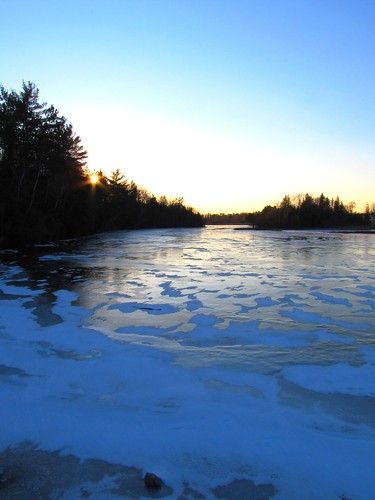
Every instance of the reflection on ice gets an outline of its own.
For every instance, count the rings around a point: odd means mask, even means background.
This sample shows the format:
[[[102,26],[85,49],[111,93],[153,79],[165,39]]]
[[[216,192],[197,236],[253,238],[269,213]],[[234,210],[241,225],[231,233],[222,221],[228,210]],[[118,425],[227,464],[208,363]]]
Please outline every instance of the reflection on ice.
[[[38,251],[33,256],[11,256],[12,262],[0,266],[0,362],[2,449],[27,441],[38,444],[36,449],[53,469],[57,451],[61,461],[71,453],[82,460],[96,459],[111,471],[111,463],[157,473],[172,489],[163,492],[173,498],[235,498],[236,494],[269,498],[370,498],[374,491],[375,391],[375,279],[371,271],[375,250],[374,235],[319,233],[233,231],[232,227],[187,230],[159,230],[110,233]],[[80,483],[74,483],[75,492],[83,491]],[[137,486],[129,483],[129,491],[139,491]],[[103,492],[104,485],[98,483],[96,492]],[[67,491],[72,485],[60,486]]]

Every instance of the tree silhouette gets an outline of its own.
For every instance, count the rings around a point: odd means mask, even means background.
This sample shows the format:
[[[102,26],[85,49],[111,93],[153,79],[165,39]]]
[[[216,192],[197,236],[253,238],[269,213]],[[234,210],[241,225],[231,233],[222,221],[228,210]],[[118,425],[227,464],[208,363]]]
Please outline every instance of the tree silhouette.
[[[39,101],[39,90],[32,82],[23,83],[21,91],[7,90],[0,84],[0,246],[28,244],[78,236],[106,230],[147,227],[203,226],[203,218],[190,207],[185,207],[181,198],[169,202],[165,197],[159,201],[145,189],[140,189],[117,168],[108,178],[103,172],[98,172],[98,182],[91,186],[86,165],[87,154],[69,122],[58,111],[55,107]]]
[[[81,145],[80,138],[75,135],[72,127],[64,117],[60,116],[55,108],[39,101],[39,91],[32,82],[24,83],[20,92],[8,91],[0,85],[0,192],[3,205],[3,213],[1,233],[16,242],[22,240],[26,242],[46,236],[52,232],[58,237],[63,223],[61,216],[65,219],[69,218],[75,205],[73,193],[86,179],[84,172],[86,153]]]
[[[323,228],[342,227],[351,225],[356,226],[363,224],[367,224],[371,222],[370,212],[368,210],[368,215],[364,214],[359,214],[354,212],[354,203],[349,203],[346,207],[342,202],[339,197],[331,201],[322,193],[319,197],[315,198],[308,193],[304,195],[297,195],[293,197],[285,195],[281,203],[275,206],[265,206],[262,211],[248,214],[247,218],[247,222],[259,228],[272,229]]]

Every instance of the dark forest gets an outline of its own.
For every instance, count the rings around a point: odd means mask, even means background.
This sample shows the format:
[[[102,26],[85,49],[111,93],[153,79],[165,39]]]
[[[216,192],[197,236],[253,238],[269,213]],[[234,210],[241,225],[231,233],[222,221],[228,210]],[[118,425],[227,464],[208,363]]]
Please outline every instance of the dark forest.
[[[312,229],[317,228],[322,229],[334,228],[367,227],[373,224],[374,218],[374,213],[367,204],[365,213],[358,213],[354,211],[355,203],[344,204],[337,195],[335,199],[330,199],[322,193],[319,197],[314,197],[309,194],[301,195],[295,195],[292,199],[289,195],[285,195],[282,201],[274,206],[267,206],[261,211],[248,214],[246,218],[247,223],[258,228],[267,229]]]
[[[203,225],[203,217],[193,209],[185,206],[182,198],[168,200],[164,197],[157,198],[128,179],[117,169],[108,177],[99,171],[97,184],[91,183],[86,161],[87,153],[67,119],[53,106],[40,101],[38,88],[31,82],[24,82],[21,91],[8,90],[0,85],[0,247],[15,247],[77,237],[102,231],[133,228],[194,227]]]
[[[192,208],[185,205],[182,197],[169,200],[164,196],[158,198],[126,178],[125,174],[116,169],[109,176],[97,171],[97,182],[93,183],[86,163],[87,153],[69,121],[53,106],[39,100],[39,91],[33,82],[23,83],[20,93],[0,86],[0,247],[6,248],[68,239],[110,230],[176,227],[200,227],[206,224],[248,224],[261,229],[304,229],[373,226],[375,211],[367,205],[365,213],[356,213],[353,202],[345,205],[338,196],[333,200],[322,194],[317,198],[309,194],[290,196],[286,194],[281,202],[254,213],[208,215],[204,217]]]

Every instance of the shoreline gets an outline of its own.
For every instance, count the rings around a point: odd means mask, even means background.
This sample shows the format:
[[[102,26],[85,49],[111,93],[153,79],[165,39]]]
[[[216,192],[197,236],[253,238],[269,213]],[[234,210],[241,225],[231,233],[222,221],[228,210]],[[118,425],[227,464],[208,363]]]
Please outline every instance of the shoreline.
[[[246,227],[234,227],[233,229],[237,231],[279,231],[312,232],[322,232],[336,234],[334,233],[343,234],[375,234],[375,229],[359,229],[347,228],[349,229],[341,228],[268,228]]]
[[[223,484],[213,485],[207,490],[198,491],[187,482],[183,482],[178,489],[174,489],[163,481],[161,486],[157,488],[146,487],[143,471],[138,468],[121,464],[114,464],[98,458],[90,458],[83,460],[71,453],[62,455],[61,450],[51,451],[40,449],[38,445],[29,441],[25,441],[13,447],[8,447],[0,452],[0,495],[3,500],[29,500],[29,498],[58,498],[67,496],[77,498],[88,498],[92,495],[104,495],[108,498],[165,498],[173,496],[176,500],[189,498],[204,499],[208,493],[213,498],[272,498],[278,491],[272,483],[257,484],[251,479],[240,477]]]

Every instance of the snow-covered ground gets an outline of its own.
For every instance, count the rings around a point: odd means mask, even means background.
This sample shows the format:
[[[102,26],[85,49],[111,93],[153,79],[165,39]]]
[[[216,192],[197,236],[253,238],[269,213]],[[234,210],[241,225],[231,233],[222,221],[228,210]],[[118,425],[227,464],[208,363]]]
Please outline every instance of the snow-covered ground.
[[[51,498],[137,498],[152,496],[176,498],[370,499],[375,491],[375,277],[373,273],[375,242],[374,235],[313,232],[259,232],[210,227],[202,229],[132,231],[111,233],[40,250],[40,254],[24,260],[18,255],[3,255],[0,274],[0,470],[15,466],[15,476],[25,474],[29,462],[44,463],[45,476],[40,470],[23,482],[23,487],[35,493],[48,475],[48,456],[61,459],[59,493],[51,492]],[[76,458],[76,470],[89,459],[98,459],[102,474],[71,479],[66,461]],[[158,474],[168,486],[154,494],[136,483],[147,470]],[[1,489],[10,498],[20,491],[16,480]],[[122,465],[115,475],[110,464]]]

